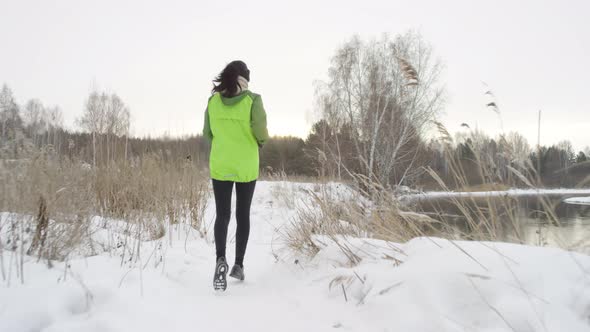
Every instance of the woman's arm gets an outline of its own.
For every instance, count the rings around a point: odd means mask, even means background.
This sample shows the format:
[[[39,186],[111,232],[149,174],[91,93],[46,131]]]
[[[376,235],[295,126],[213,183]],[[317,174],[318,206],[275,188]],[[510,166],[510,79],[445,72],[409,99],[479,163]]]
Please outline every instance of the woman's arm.
[[[210,143],[212,141],[213,135],[211,131],[209,120],[208,110],[207,108],[205,112],[204,123],[202,133],[203,137],[207,139]]]
[[[261,97],[258,95],[256,95],[253,101],[251,113],[251,125],[253,133],[258,143],[258,145],[262,147],[268,140],[269,136],[267,128],[267,123],[266,112],[265,112]]]

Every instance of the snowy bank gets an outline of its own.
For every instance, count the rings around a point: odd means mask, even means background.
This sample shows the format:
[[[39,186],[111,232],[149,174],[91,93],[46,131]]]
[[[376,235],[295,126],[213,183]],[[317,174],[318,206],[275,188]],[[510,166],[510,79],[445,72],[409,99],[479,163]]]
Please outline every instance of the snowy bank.
[[[400,196],[400,200],[417,200],[426,199],[449,198],[459,198],[472,197],[476,198],[495,197],[514,197],[537,196],[558,196],[581,195],[590,195],[590,189],[574,189],[562,188],[560,189],[511,189],[503,191],[483,191],[467,192],[437,191],[425,192],[417,194],[404,195]]]
[[[417,238],[407,243],[394,246],[379,241],[354,239],[351,243],[365,259],[355,268],[334,268],[329,278],[333,278],[332,297],[342,299],[347,292],[348,301],[359,305],[359,314],[367,324],[367,330],[406,331],[590,331],[590,257],[557,249],[543,248],[501,243],[479,242],[456,242],[435,238]],[[337,246],[330,244],[318,254],[318,261],[345,262],[347,258],[338,252]],[[355,326],[353,330],[362,330],[360,326]],[[344,289],[337,284],[344,284]]]
[[[566,199],[563,201],[569,204],[588,205],[590,205],[590,197],[574,197]]]

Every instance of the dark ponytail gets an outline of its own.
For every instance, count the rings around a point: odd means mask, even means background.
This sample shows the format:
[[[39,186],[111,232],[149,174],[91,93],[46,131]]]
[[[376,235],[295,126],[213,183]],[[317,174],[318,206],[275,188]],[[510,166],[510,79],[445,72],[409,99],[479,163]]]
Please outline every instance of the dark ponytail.
[[[227,96],[233,96],[238,92],[239,86],[238,77],[241,76],[245,78],[248,82],[250,79],[250,72],[246,64],[243,61],[237,60],[228,64],[224,69],[213,81],[214,85],[212,91],[213,94],[219,92]]]

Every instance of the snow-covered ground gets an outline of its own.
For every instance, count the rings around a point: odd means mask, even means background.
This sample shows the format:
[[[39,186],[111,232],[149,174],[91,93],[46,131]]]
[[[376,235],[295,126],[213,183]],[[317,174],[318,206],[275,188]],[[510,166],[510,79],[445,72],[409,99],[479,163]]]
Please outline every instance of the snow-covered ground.
[[[318,243],[323,243],[321,251],[311,261],[285,249],[280,233],[294,220],[294,200],[306,189],[312,190],[317,186],[309,184],[259,182],[253,201],[251,235],[245,262],[246,282],[230,281],[226,293],[215,293],[211,287],[214,262],[214,246],[210,237],[202,238],[197,233],[178,224],[162,240],[142,243],[140,263],[121,265],[121,258],[113,251],[91,257],[71,260],[67,269],[63,263],[50,268],[30,256],[26,258],[23,285],[16,278],[13,268],[10,287],[4,279],[0,288],[0,331],[14,332],[25,331],[61,332],[76,331],[298,331],[590,331],[590,257],[553,248],[539,248],[500,243],[454,242],[436,238],[417,238],[401,245],[370,239],[347,239],[349,245],[363,260],[353,267],[333,241],[318,237]],[[214,207],[211,201],[206,218],[208,225],[214,220]],[[6,267],[14,256],[5,251],[2,257]],[[230,263],[233,257],[233,240],[228,249]]]
[[[570,204],[589,205],[590,205],[590,197],[573,197],[571,198],[566,199],[563,201]]]

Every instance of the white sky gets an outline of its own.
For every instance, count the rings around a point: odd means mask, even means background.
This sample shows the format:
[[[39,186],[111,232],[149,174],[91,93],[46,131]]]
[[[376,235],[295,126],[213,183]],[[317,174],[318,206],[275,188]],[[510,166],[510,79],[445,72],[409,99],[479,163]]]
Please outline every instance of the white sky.
[[[251,89],[262,94],[268,115],[270,134],[305,136],[310,125],[313,106],[314,80],[325,79],[330,59],[336,48],[356,33],[364,37],[378,37],[385,32],[392,34],[418,28],[446,64],[445,80],[450,98],[443,121],[451,131],[461,130],[459,126],[463,121],[493,135],[501,131],[497,115],[485,108],[483,80],[495,93],[502,111],[504,131],[519,131],[535,144],[537,110],[543,109],[542,144],[551,144],[563,139],[570,139],[578,150],[590,144],[590,100],[587,89],[590,72],[590,0],[570,1],[474,1],[426,0],[404,1],[259,1],[83,1],[79,0],[57,1],[0,0],[0,81],[10,85],[21,105],[31,98],[40,98],[45,104],[62,106],[67,126],[73,127],[74,119],[81,114],[85,98],[93,87],[118,93],[132,109],[134,135],[182,134],[199,133],[202,126],[202,116],[214,76],[231,60],[243,59],[252,71]]]

